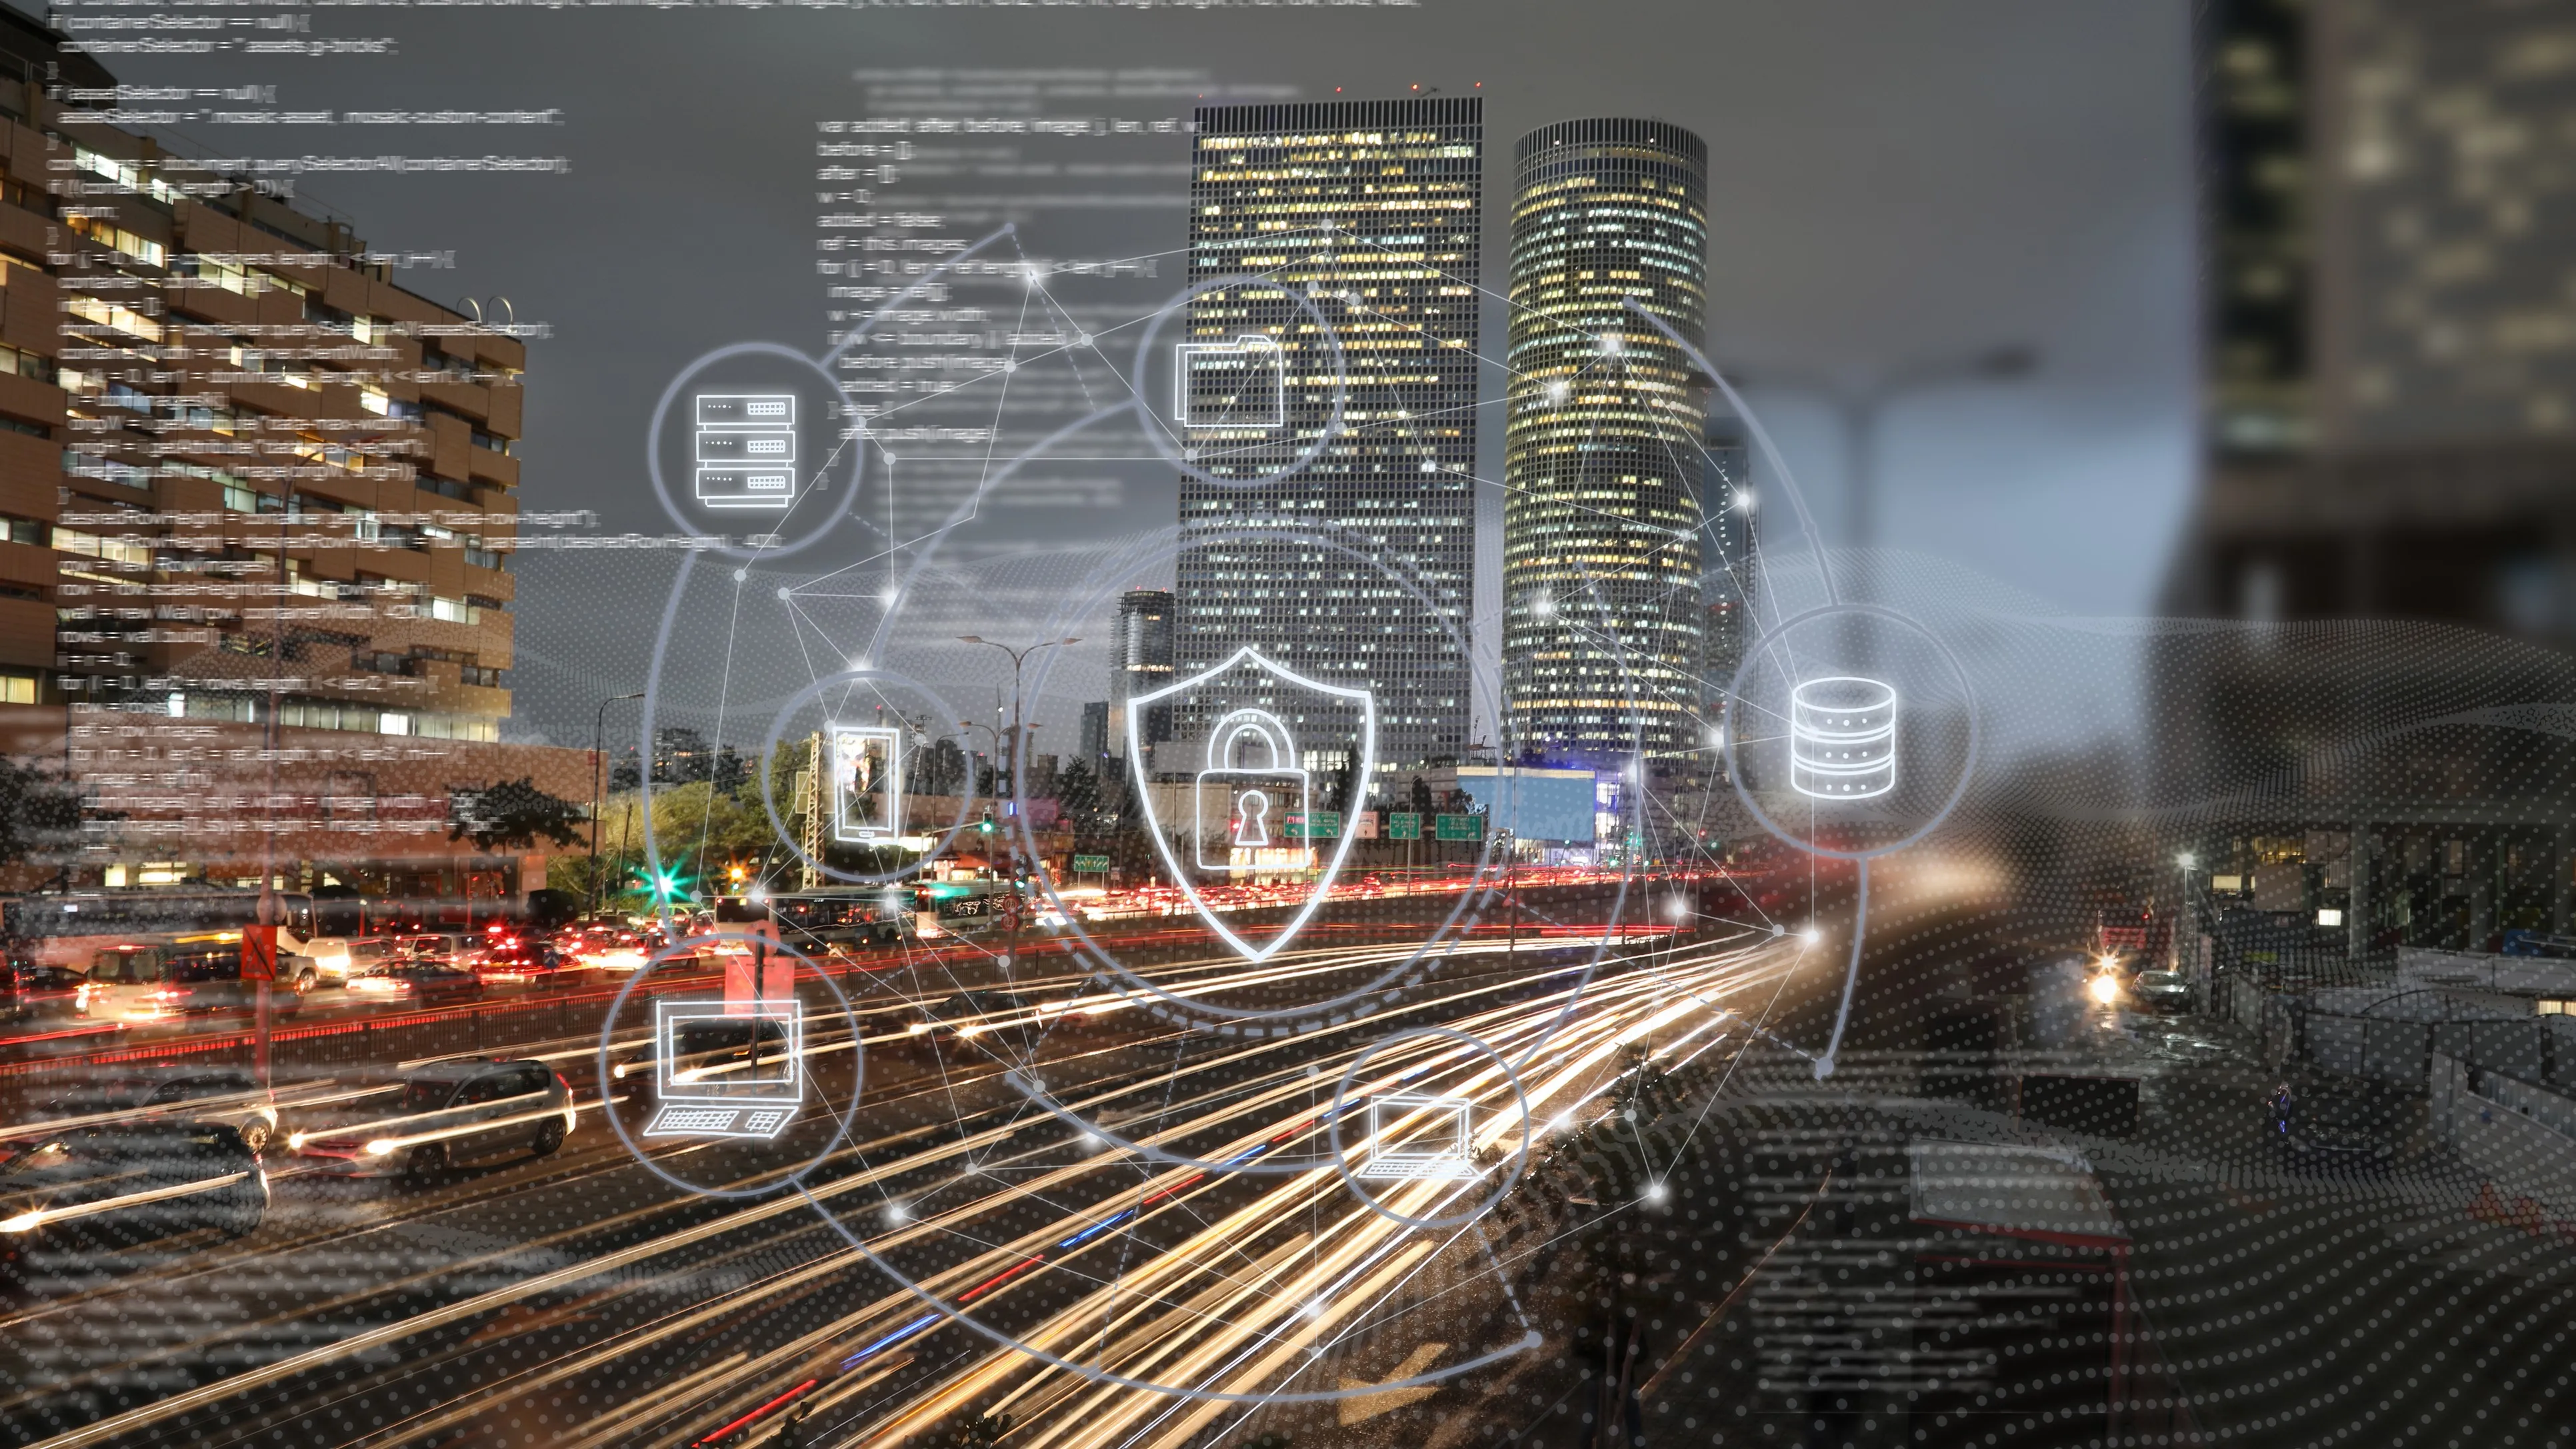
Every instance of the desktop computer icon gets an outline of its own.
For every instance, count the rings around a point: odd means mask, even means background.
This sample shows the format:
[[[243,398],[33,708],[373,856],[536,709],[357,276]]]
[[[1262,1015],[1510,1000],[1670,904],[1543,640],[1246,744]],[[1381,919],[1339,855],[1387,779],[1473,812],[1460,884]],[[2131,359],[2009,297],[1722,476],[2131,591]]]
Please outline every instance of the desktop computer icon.
[[[801,1007],[792,997],[748,1004],[717,999],[655,1002],[654,1051],[657,1110],[643,1134],[648,1137],[695,1136],[774,1141],[796,1116],[804,1100],[803,1047],[804,1021]]]
[[[1369,1156],[1357,1175],[1363,1179],[1464,1181],[1480,1177],[1472,1158],[1472,1103],[1469,1099],[1408,1093],[1392,1093],[1371,1099],[1369,1107]]]

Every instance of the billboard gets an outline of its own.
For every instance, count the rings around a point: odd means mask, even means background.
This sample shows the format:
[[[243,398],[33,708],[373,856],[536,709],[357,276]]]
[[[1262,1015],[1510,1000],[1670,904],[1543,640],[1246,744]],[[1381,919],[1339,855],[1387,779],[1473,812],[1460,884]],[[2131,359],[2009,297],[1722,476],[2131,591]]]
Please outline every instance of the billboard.
[[[1518,839],[1588,844],[1595,840],[1595,777],[1592,771],[1519,767],[1469,767],[1457,769],[1458,788],[1467,793],[1488,817],[1488,830],[1510,829]]]

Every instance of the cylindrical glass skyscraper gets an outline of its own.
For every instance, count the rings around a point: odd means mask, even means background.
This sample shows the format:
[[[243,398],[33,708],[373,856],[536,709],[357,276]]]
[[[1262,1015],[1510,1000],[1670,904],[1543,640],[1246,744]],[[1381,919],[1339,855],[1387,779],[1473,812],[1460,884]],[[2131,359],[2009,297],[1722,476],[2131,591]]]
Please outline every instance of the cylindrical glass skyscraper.
[[[1699,548],[1701,441],[1709,382],[1663,334],[1627,308],[1631,301],[1694,341],[1704,335],[1706,263],[1706,146],[1698,136],[1661,121],[1611,118],[1563,121],[1526,134],[1516,146],[1512,220],[1504,529],[1504,662],[1513,750],[1584,763],[1698,748],[1703,626]]]

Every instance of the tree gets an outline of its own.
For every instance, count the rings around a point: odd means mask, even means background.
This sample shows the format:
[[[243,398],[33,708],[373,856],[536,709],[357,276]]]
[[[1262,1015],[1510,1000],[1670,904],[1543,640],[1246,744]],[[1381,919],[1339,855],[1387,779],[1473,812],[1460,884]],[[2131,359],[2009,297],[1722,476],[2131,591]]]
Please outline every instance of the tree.
[[[1328,806],[1319,803],[1317,808],[1329,808],[1334,810],[1355,812],[1363,806],[1363,799],[1353,790],[1357,775],[1355,759],[1346,757],[1330,778],[1322,798],[1333,803]]]
[[[547,836],[558,847],[572,846],[580,837],[574,823],[584,818],[581,807],[534,786],[531,775],[477,792],[460,792],[453,798],[456,811],[449,838],[451,842],[469,838],[479,851],[532,850],[539,835]]]
[[[1101,793],[1098,779],[1087,762],[1077,759],[1059,773],[1056,783],[1057,796],[1062,813],[1077,816],[1087,815],[1099,809]]]
[[[731,794],[739,793],[751,777],[751,765],[730,744],[719,748],[714,758],[711,779],[714,789],[720,793]]]
[[[707,780],[711,775],[714,758],[703,735],[695,729],[683,726],[665,726],[655,732],[654,782],[658,784],[665,783],[682,784]]]
[[[1412,811],[1419,814],[1430,814],[1434,808],[1434,794],[1422,776],[1416,774],[1412,779],[1410,787],[1410,803]]]
[[[15,864],[43,852],[62,850],[79,844],[82,815],[80,796],[75,789],[50,772],[9,757],[0,757],[0,865]]]

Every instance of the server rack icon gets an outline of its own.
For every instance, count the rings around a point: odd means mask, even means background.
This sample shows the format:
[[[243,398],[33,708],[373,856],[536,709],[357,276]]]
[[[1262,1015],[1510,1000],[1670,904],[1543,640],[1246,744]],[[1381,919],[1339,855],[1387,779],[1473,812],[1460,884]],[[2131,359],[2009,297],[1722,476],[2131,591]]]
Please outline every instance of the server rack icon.
[[[795,400],[793,394],[765,395],[700,395],[696,400],[695,495],[702,507],[731,509],[786,509],[793,502],[796,457]]]

